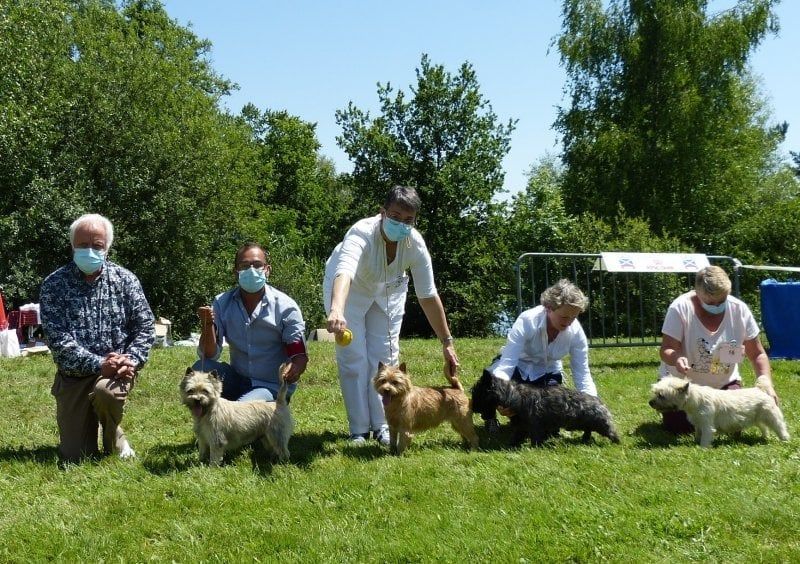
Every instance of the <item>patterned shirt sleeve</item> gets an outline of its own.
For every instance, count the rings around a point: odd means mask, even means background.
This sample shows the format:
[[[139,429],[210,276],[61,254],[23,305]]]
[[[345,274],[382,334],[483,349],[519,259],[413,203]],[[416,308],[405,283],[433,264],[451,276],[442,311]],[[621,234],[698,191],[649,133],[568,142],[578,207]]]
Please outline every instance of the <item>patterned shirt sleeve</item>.
[[[70,290],[66,281],[68,274],[68,269],[62,268],[47,277],[43,283],[40,294],[40,312],[43,330],[54,361],[61,372],[74,376],[99,375],[102,356],[94,353],[80,343],[74,338],[70,328],[71,321],[66,307]]]
[[[141,369],[148,359],[150,350],[155,340],[154,316],[147,300],[140,282],[133,274],[127,272],[125,288],[126,294],[125,307],[127,311],[128,327],[127,326],[128,342],[125,352],[137,363],[137,369]]]

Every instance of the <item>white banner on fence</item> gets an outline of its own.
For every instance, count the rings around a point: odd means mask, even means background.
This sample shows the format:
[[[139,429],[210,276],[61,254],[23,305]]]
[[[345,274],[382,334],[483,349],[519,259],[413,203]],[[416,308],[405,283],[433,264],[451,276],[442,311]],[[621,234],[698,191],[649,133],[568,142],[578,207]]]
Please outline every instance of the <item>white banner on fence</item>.
[[[603,252],[600,259],[594,263],[594,270],[604,270],[610,272],[660,272],[693,273],[709,265],[708,257],[704,254],[666,253],[635,253],[613,252]]]

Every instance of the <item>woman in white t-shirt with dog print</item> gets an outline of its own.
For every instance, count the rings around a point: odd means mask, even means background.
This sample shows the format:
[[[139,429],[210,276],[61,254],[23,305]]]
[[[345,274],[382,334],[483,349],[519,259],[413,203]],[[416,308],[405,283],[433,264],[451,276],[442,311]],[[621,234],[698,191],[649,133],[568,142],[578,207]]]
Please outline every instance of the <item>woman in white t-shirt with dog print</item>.
[[[720,389],[737,389],[743,387],[738,365],[746,356],[750,361],[758,379],[766,386],[774,400],[779,401],[772,385],[769,359],[759,339],[759,328],[748,306],[736,297],[730,296],[731,282],[725,271],[717,266],[708,266],[697,272],[694,289],[676,298],[669,306],[662,326],[661,363],[659,370],[659,379],[669,375],[686,378],[694,383]],[[682,411],[663,412],[663,422],[666,429],[677,434],[693,432],[693,428]]]

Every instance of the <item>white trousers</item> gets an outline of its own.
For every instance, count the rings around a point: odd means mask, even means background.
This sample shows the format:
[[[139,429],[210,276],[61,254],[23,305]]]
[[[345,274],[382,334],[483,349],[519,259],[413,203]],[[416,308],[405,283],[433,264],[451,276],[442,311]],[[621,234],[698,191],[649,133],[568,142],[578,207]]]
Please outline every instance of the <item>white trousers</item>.
[[[397,308],[391,317],[372,299],[352,293],[348,297],[344,313],[347,324],[353,335],[353,341],[346,347],[336,345],[336,355],[340,385],[347,415],[350,434],[361,434],[380,430],[386,423],[383,405],[380,397],[373,387],[373,379],[377,372],[379,362],[386,364],[397,365],[399,357],[399,334],[404,312],[402,308]],[[329,312],[330,302],[329,292],[327,292],[326,311]]]

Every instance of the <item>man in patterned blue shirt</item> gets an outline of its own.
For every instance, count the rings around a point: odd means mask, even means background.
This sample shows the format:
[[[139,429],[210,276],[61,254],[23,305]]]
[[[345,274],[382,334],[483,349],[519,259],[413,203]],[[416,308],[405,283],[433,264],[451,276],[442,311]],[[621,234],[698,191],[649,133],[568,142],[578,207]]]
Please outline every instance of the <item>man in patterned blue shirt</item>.
[[[97,214],[86,214],[74,221],[69,229],[74,260],[51,274],[41,284],[40,309],[42,324],[57,370],[51,393],[55,396],[60,439],[59,452],[62,460],[71,461],[98,454],[98,422],[102,427],[103,453],[108,454],[114,450],[122,459],[136,457],[120,425],[126,399],[134,384],[136,376],[147,360],[150,349],[155,339],[154,318],[139,281],[131,272],[107,260],[106,256],[113,241],[113,226],[107,218]]]

